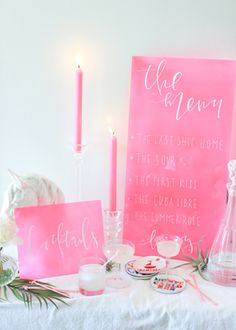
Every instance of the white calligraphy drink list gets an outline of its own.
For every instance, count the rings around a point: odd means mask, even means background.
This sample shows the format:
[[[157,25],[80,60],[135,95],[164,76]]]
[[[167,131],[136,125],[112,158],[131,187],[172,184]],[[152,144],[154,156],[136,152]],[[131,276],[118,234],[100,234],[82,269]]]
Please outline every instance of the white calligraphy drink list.
[[[236,61],[196,59],[147,57],[133,57],[132,63],[128,143],[125,196],[125,216],[124,237],[136,243],[136,255],[151,255],[156,248],[155,241],[156,236],[165,233],[177,235],[184,239],[183,249],[186,254],[193,252],[194,246],[199,239],[203,238],[202,246],[204,250],[210,246],[215,235],[225,208],[226,197],[227,163],[230,157],[231,136],[235,95]]]
[[[86,257],[102,257],[103,253],[102,249],[103,245],[103,225],[101,203],[100,201],[86,201],[81,202],[19,208],[15,210],[15,216],[17,225],[19,229],[18,235],[23,240],[23,244],[18,246],[19,265],[20,277],[25,278],[42,278],[77,273],[79,268],[79,259]]]

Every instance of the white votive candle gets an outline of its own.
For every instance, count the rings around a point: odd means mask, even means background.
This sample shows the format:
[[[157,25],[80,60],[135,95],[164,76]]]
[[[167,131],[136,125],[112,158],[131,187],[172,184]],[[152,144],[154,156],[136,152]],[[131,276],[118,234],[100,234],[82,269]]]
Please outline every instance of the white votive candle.
[[[100,264],[85,264],[80,267],[79,276],[79,281],[80,293],[81,293],[85,295],[98,295],[103,293],[105,288],[105,267],[104,267]]]

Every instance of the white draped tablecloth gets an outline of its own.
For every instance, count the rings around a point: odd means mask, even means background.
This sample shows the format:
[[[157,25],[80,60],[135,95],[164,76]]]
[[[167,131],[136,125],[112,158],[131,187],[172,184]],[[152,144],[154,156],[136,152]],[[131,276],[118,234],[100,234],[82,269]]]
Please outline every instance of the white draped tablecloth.
[[[131,283],[130,287],[120,290],[114,290],[107,288],[104,294],[100,296],[87,297],[75,293],[73,298],[68,301],[69,306],[60,303],[58,311],[53,305],[48,309],[44,308],[40,309],[38,303],[34,303],[32,309],[28,310],[23,303],[14,301],[10,303],[0,303],[0,330],[19,330],[17,329],[32,330],[45,329],[52,330],[74,330],[78,329],[95,330],[125,330],[174,329],[178,330],[189,329],[203,330],[207,329],[212,330],[223,329],[232,330],[236,329],[236,288],[224,287],[219,286],[204,280],[198,275],[195,275],[202,291],[212,298],[218,305],[214,305],[206,301],[203,302],[196,291],[189,284],[183,293],[170,295],[161,294],[153,290],[149,281],[131,279]],[[70,275],[57,278],[51,278],[49,281],[59,287],[65,289],[78,289],[78,275]],[[188,265],[175,271],[187,279],[192,268],[191,268]]]

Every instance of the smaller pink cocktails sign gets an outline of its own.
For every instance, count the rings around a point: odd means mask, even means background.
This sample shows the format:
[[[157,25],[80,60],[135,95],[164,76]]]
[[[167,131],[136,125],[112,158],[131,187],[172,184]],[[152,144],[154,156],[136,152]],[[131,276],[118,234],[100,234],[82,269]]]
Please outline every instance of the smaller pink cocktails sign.
[[[100,201],[89,201],[83,202],[20,208],[15,210],[16,223],[19,228],[19,237],[23,239],[23,244],[18,247],[19,264],[20,274],[20,278],[32,278],[34,279],[55,276],[77,273],[79,258],[87,256],[103,256],[102,248],[103,246],[103,228],[101,204]]]

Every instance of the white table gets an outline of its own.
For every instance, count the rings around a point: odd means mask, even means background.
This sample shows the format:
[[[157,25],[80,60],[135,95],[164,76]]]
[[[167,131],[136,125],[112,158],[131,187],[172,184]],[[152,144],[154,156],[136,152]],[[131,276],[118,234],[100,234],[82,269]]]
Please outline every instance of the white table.
[[[182,293],[175,295],[169,295],[159,294],[151,288],[149,281],[136,280],[132,279],[131,286],[120,291],[110,289],[106,289],[105,294],[101,296],[88,297],[78,294],[68,302],[70,306],[60,305],[59,311],[52,306],[47,310],[46,308],[40,309],[37,303],[34,304],[32,310],[28,310],[22,303],[17,302],[0,304],[0,330],[18,330],[25,329],[36,330],[40,329],[73,330],[81,329],[92,330],[147,330],[152,329],[164,330],[171,329],[182,330],[186,329],[197,330],[213,329],[214,330],[223,329],[232,330],[236,329],[236,288],[222,287],[216,285],[205,281],[196,275],[202,290],[220,305],[216,306],[207,302],[202,302],[195,290],[190,286]],[[70,275],[59,278],[50,279],[50,282],[64,289],[78,289],[78,275]],[[178,269],[178,273],[186,278],[192,269],[189,266]]]

